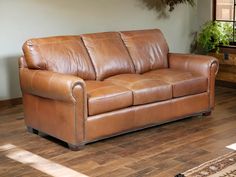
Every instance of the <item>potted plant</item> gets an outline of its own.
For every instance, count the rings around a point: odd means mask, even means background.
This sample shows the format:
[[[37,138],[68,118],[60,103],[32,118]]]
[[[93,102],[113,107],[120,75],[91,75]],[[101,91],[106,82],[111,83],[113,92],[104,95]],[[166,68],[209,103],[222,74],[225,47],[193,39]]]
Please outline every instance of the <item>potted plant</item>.
[[[153,9],[157,11],[159,13],[159,17],[167,17],[168,15],[167,10],[167,8],[169,12],[172,12],[174,10],[175,6],[176,6],[182,3],[182,4],[186,3],[184,4],[191,4],[189,5],[194,6],[195,4],[195,0],[141,0],[149,9]]]
[[[203,25],[203,26],[200,31],[197,35],[196,44],[196,46],[198,53],[208,53],[214,51],[217,53],[219,52],[220,46],[226,46],[230,44],[230,41],[232,41],[233,36],[233,28],[231,24],[224,22],[210,21]]]

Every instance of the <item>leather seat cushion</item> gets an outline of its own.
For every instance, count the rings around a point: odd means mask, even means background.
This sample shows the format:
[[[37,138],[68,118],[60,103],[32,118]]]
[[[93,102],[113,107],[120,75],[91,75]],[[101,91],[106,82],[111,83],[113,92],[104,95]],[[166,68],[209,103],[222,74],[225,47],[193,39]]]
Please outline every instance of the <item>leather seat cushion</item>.
[[[131,91],[126,88],[119,86],[113,84],[108,82],[102,81],[85,81],[88,100],[88,112],[89,116],[95,115],[124,108],[125,108],[132,105],[133,100],[132,95],[132,91]]]
[[[172,98],[172,89],[171,85],[165,82],[153,79],[148,78],[139,74],[123,74],[119,75],[116,75],[105,80],[111,82],[114,84],[125,87],[128,89],[132,90],[133,94],[133,105],[138,105],[155,102],[158,101],[167,100]]]
[[[196,94],[202,93],[207,91],[208,87],[208,80],[206,77],[193,73],[185,71],[174,69],[158,69],[160,70],[156,70],[145,73],[143,75],[148,77],[151,78],[164,81],[172,85],[173,89],[173,97],[179,97]]]

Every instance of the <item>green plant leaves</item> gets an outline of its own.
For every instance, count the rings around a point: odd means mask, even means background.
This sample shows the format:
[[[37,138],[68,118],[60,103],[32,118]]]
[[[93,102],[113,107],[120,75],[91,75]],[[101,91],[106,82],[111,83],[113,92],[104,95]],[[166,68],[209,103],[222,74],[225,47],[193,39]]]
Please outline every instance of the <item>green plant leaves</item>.
[[[199,47],[203,48],[206,52],[210,52],[210,51],[214,50],[217,52],[219,52],[219,46],[222,45],[229,45],[230,41],[232,41],[233,33],[233,28],[232,24],[225,22],[209,21],[211,22],[208,22],[202,27],[200,32],[197,37],[197,41],[198,47]]]
[[[192,6],[196,5],[195,4],[194,0],[141,0],[149,9],[153,9],[157,11],[158,12],[160,17],[165,16],[167,16],[167,11],[166,11],[168,7],[168,9],[169,13],[170,12],[174,10],[175,6],[182,3],[189,4]]]

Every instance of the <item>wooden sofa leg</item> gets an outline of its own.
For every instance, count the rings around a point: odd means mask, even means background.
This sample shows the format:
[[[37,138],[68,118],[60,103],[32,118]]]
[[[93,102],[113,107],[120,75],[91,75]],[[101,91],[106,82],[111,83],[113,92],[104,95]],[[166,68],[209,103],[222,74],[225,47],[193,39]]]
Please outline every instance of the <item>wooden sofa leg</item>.
[[[38,130],[36,130],[32,128],[27,126],[28,133],[29,132],[34,134],[38,134]]]
[[[68,142],[68,146],[70,150],[74,151],[78,151],[83,149],[85,145],[83,144],[77,145],[69,144]]]
[[[211,111],[209,111],[202,114],[204,116],[210,116],[211,115]]]

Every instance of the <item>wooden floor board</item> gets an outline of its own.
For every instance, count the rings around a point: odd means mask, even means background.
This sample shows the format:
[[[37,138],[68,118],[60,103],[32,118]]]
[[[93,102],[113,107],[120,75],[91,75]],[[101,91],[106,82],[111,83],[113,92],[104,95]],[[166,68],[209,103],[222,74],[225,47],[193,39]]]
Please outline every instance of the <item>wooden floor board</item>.
[[[139,131],[93,143],[87,145],[81,151],[73,152],[66,148],[64,143],[43,134],[37,135],[28,133],[25,127],[23,117],[23,105],[0,108],[0,177],[25,176],[49,176],[46,171],[38,170],[29,164],[25,164],[9,158],[9,154],[16,151],[1,150],[1,147],[7,145],[14,145],[17,149],[29,152],[73,170],[88,176],[103,177],[118,177],[122,176],[133,177],[148,177],[152,176],[163,177],[172,177],[176,174],[182,172],[198,165],[204,162],[230,152],[225,146],[236,142],[236,90],[222,87],[216,87],[216,107],[211,116],[205,117],[197,116]]]

